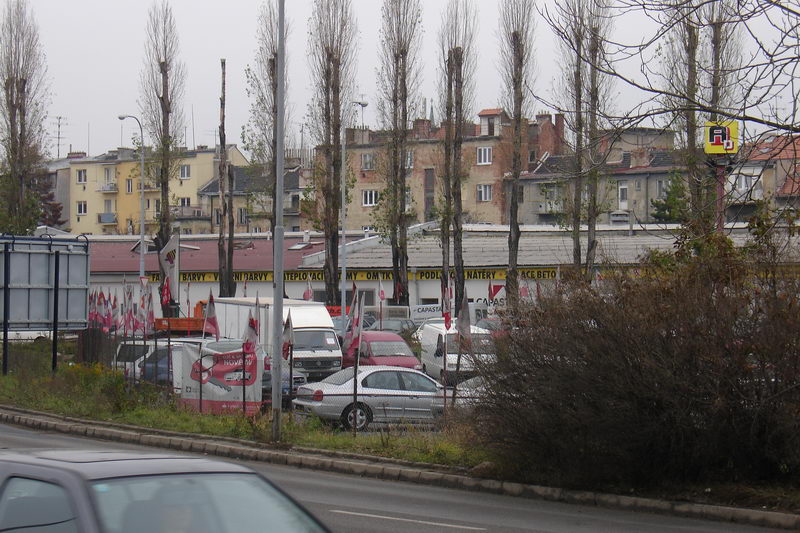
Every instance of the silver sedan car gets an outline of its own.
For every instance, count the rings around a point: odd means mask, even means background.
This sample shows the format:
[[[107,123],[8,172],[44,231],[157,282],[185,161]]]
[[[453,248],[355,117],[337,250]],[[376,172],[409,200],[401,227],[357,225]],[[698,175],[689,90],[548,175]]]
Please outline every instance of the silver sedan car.
[[[353,367],[344,369],[329,376],[320,382],[308,384],[299,388],[293,404],[296,413],[308,416],[316,416],[327,422],[340,423],[346,428],[352,428],[354,423],[359,430],[366,429],[371,422],[431,421],[441,413],[443,390],[442,386],[423,373],[412,369],[387,366],[366,366],[358,368],[357,401],[353,399]]]

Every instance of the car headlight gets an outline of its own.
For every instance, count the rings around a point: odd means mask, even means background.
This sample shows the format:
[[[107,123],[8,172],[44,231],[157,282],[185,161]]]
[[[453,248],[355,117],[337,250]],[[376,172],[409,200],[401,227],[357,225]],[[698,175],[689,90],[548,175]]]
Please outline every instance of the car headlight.
[[[341,360],[334,360],[332,366],[337,367],[337,366],[341,366],[342,363]]]
[[[294,367],[297,368],[302,368],[303,366],[303,365],[302,361],[294,361]]]

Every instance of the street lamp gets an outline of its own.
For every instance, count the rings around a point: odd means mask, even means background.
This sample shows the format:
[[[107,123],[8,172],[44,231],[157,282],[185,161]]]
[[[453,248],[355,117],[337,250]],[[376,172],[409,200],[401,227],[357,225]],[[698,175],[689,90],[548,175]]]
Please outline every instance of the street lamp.
[[[342,234],[341,237],[341,249],[340,256],[341,264],[340,315],[342,318],[342,337],[346,336],[347,326],[345,317],[346,305],[346,290],[347,286],[346,275],[347,266],[346,249],[346,231],[345,227],[346,217],[346,132],[345,121],[342,119],[341,126],[341,174],[340,178],[341,182],[341,200],[340,221]],[[362,112],[362,130],[363,128],[363,110],[369,103],[361,101],[353,101],[351,105],[356,105],[361,106]]]
[[[122,121],[128,118],[134,119],[138,123],[140,130],[140,138],[141,142],[140,151],[140,240],[139,253],[140,257],[139,266],[139,275],[141,279],[145,274],[145,208],[144,185],[145,174],[144,159],[144,140],[142,123],[135,115],[118,115],[119,120]]]

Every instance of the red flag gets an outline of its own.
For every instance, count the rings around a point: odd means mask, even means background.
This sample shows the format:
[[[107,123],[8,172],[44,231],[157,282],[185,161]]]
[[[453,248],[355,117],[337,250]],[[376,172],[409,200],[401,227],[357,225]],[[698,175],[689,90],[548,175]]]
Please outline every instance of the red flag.
[[[520,288],[520,296],[523,298],[528,298],[530,295],[530,291],[526,281],[525,285],[521,285]]]
[[[442,315],[444,319],[446,331],[450,329],[452,324],[451,297],[451,293],[450,286],[448,279],[448,284],[442,287]]]
[[[171,296],[170,279],[169,275],[167,275],[161,289],[161,303],[164,308],[169,304]]]
[[[216,340],[219,341],[219,328],[217,319],[213,295],[210,291],[209,299],[205,309],[205,315],[203,328],[203,332],[215,335]]]
[[[358,291],[354,282],[352,289],[353,294],[349,312],[348,315],[348,325],[343,345],[344,343],[343,349],[349,347],[360,321],[360,316],[358,310]]]
[[[294,337],[293,326],[291,316],[291,310],[290,308],[287,314],[287,318],[284,325],[283,334],[283,342],[282,351],[284,359],[288,359],[290,346],[294,344]]]
[[[248,319],[243,336],[243,344],[242,349],[245,354],[254,354],[258,343],[258,328],[257,321],[253,316],[252,310],[248,310]]]
[[[383,301],[385,300],[385,294],[384,289],[382,284],[382,280],[379,276],[379,282],[378,295],[380,300]]]
[[[490,301],[494,300],[495,296],[506,286],[498,284],[497,285],[493,284],[490,280],[489,285],[488,293],[489,299]]]
[[[303,299],[309,301],[313,300],[313,291],[310,278],[310,273],[307,278],[307,287],[303,294]]]
[[[117,330],[121,329],[121,321],[119,313],[118,301],[117,296],[116,289],[115,291],[112,306],[112,324],[113,328]]]
[[[145,325],[145,331],[152,333],[155,328],[155,318],[153,306],[153,301],[152,292],[148,290],[147,297],[147,311]]]

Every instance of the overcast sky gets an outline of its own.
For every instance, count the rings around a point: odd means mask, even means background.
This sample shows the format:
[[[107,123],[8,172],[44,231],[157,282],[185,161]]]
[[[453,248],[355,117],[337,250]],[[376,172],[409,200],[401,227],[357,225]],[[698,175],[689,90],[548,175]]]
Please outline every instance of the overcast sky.
[[[39,24],[42,44],[46,54],[53,95],[48,126],[52,134],[51,153],[56,156],[56,117],[62,116],[61,156],[69,150],[88,150],[92,156],[123,145],[129,146],[137,123],[129,120],[121,124],[117,117],[121,113],[138,114],[139,80],[143,57],[145,21],[151,2],[139,0],[32,0],[31,4]],[[187,142],[190,147],[196,144],[214,144],[219,117],[220,58],[227,58],[227,135],[230,142],[241,143],[241,127],[247,119],[248,109],[244,71],[254,54],[258,0],[238,0],[231,2],[204,0],[171,0],[179,31],[181,53],[188,75],[183,105],[187,119]],[[290,89],[288,102],[291,107],[294,132],[298,131],[310,94],[306,60],[308,20],[312,4],[311,0],[288,0],[285,9],[292,30],[288,42]],[[353,0],[359,32],[358,47],[358,86],[369,104],[364,115],[366,124],[375,126],[375,83],[380,22],[380,0]],[[477,0],[479,18],[476,111],[499,103],[499,78],[497,70],[497,48],[498,0]],[[424,65],[422,95],[430,99],[435,96],[436,56],[435,41],[446,0],[424,0],[422,61]],[[536,90],[549,91],[555,70],[552,38],[540,22],[537,42],[538,60]]]

